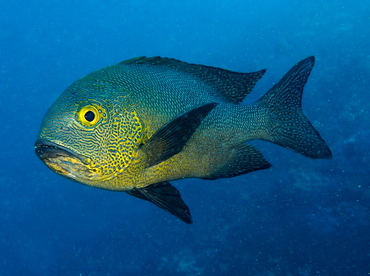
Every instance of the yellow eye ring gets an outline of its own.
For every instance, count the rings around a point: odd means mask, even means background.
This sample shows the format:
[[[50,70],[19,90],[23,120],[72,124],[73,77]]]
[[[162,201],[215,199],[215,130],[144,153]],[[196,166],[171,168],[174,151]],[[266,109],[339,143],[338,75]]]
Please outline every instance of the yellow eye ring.
[[[100,106],[93,104],[92,104],[81,107],[77,113],[77,119],[83,126],[88,127],[92,127],[96,125],[100,120],[101,118],[106,116],[106,113],[104,109]]]

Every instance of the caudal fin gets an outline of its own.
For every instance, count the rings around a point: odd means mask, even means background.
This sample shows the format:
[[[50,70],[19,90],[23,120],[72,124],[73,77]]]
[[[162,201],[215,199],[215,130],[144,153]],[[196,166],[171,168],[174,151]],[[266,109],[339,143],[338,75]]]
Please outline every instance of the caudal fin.
[[[301,61],[290,69],[288,73],[261,98],[257,102],[257,104],[266,108],[268,119],[267,118],[268,127],[267,125],[268,136],[267,140],[293,150],[299,153],[312,158],[331,158],[332,154],[331,151],[316,129],[312,125],[303,113],[301,107],[303,90],[309,76],[314,65],[315,59],[311,56]]]

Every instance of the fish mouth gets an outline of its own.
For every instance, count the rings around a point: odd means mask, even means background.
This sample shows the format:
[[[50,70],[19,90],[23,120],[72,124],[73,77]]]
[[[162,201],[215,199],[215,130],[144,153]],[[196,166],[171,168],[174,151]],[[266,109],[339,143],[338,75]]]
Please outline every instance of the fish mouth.
[[[35,150],[36,154],[40,159],[44,161],[45,159],[65,157],[74,157],[78,159],[83,163],[86,165],[88,164],[86,161],[87,158],[81,155],[76,153],[69,149],[65,147],[52,142],[45,139],[38,139],[35,143]]]
[[[35,144],[35,152],[38,157],[52,170],[61,175],[74,180],[79,181],[84,179],[93,177],[94,172],[89,167],[89,158],[79,154],[65,147],[45,139],[38,139]]]

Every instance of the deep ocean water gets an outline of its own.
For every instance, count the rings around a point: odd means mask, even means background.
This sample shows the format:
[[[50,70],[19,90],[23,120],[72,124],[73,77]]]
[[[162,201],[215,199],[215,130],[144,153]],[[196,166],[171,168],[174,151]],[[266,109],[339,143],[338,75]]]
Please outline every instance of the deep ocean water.
[[[140,1],[97,0],[91,1],[28,1],[16,0],[0,3],[0,113],[1,123],[0,186],[0,275],[225,275],[366,275],[370,273],[370,118],[369,113],[370,91],[370,3],[358,0],[350,1],[229,1]],[[192,211],[194,224],[187,225],[151,204],[127,195],[88,187],[65,179],[46,168],[35,155],[33,147],[43,116],[47,109],[69,84],[90,72],[126,59],[141,55],[173,57],[188,62],[220,67],[235,71],[250,72],[266,68],[267,72],[245,103],[249,103],[259,98],[297,62],[310,55],[316,55],[316,65],[305,88],[303,110],[333,150],[333,160],[312,160],[275,145],[260,141],[254,142],[273,165],[271,169],[228,179],[213,181],[190,179],[173,182]]]

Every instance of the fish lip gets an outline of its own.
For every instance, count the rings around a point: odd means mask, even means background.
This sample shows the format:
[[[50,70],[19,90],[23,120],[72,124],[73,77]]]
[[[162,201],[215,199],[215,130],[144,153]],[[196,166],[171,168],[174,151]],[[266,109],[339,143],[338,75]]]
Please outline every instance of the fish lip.
[[[36,155],[42,160],[55,158],[63,156],[72,156],[78,159],[87,166],[88,163],[85,156],[78,154],[71,150],[65,147],[58,144],[45,139],[37,139],[34,146]]]

